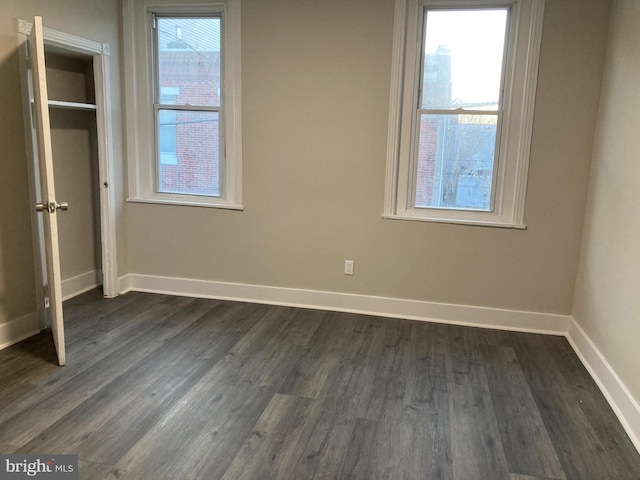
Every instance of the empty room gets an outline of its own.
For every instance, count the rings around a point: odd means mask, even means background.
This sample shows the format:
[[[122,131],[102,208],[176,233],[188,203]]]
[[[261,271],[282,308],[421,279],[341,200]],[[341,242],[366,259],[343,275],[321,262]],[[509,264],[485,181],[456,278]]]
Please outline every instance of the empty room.
[[[0,5],[0,153],[0,373],[0,479],[25,478],[164,480],[344,479],[361,480],[640,480],[640,218],[635,203],[640,193],[640,2],[631,0],[1,0]]]

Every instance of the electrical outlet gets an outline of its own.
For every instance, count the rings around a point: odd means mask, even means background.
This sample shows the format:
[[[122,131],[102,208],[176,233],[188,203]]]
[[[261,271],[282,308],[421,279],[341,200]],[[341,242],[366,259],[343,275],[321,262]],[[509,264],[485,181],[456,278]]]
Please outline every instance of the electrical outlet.
[[[344,274],[347,275],[354,275],[354,261],[352,260],[345,260]]]

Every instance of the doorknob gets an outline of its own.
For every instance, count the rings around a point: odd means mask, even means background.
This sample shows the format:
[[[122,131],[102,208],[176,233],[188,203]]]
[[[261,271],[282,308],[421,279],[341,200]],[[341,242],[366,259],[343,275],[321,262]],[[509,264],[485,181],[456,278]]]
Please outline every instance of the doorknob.
[[[35,207],[38,212],[48,211],[48,212],[53,214],[57,210],[68,211],[68,202],[62,202],[59,203],[55,202],[49,202],[47,203],[37,203]]]

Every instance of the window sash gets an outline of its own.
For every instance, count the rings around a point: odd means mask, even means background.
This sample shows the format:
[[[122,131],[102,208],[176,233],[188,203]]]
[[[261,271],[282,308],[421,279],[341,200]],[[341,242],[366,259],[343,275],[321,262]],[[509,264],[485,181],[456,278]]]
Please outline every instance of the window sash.
[[[152,14],[153,31],[153,62],[152,69],[154,81],[154,102],[153,106],[155,158],[154,164],[155,176],[155,192],[162,195],[179,196],[187,195],[197,197],[204,197],[223,198],[225,194],[224,181],[225,164],[224,133],[222,111],[222,102],[224,97],[223,84],[224,72],[223,68],[224,62],[224,26],[222,13],[217,14],[205,13],[200,14],[187,12],[180,13]],[[220,19],[220,61],[218,105],[190,104],[192,103],[177,104],[175,96],[170,99],[171,95],[164,94],[161,84],[160,57],[160,35],[159,20],[165,18],[204,19]],[[172,191],[168,191],[162,188],[162,171],[163,165],[172,164],[176,166],[179,162],[178,157],[172,158],[172,162],[163,162],[163,155],[167,154],[161,151],[160,129],[159,120],[161,111],[173,111],[214,112],[218,114],[216,118],[218,125],[218,136],[217,140],[218,148],[218,181],[216,185],[212,185],[213,190],[218,193],[203,193]]]
[[[498,176],[498,163],[500,155],[500,143],[502,123],[502,112],[493,110],[473,110],[457,109],[453,110],[435,109],[418,109],[414,124],[411,160],[411,183],[410,196],[408,199],[408,208],[417,212],[423,212],[431,210],[444,210],[466,212],[493,212],[495,208],[495,199],[496,183]],[[458,115],[473,116],[496,116],[496,130],[492,158],[491,178],[489,199],[487,208],[476,208],[460,206],[426,205],[418,205],[418,194],[419,146],[421,138],[420,132],[421,128],[421,119],[423,115],[444,116]],[[436,183],[436,174],[447,162],[448,158],[443,158],[441,164],[436,162],[433,181]]]
[[[382,218],[436,222],[524,229],[524,211],[541,41],[545,0],[395,0],[390,92],[385,191]],[[422,12],[424,7],[450,9],[456,7],[510,7],[507,52],[503,97],[498,174],[494,180],[495,187],[494,209],[490,212],[438,209],[412,209],[412,165],[414,125],[413,118],[416,113],[421,64],[420,45],[423,19]]]
[[[153,92],[154,104],[168,104],[162,101],[164,96],[161,92],[162,88],[160,85],[160,67],[159,63],[160,55],[159,40],[160,30],[158,26],[158,21],[164,18],[205,19],[220,19],[220,91],[218,97],[218,105],[213,105],[218,107],[222,106],[222,100],[224,97],[223,87],[224,88],[224,57],[225,46],[224,31],[224,17],[222,13],[175,12],[167,13],[156,12],[151,14],[151,20],[154,26],[151,30],[153,33],[153,57],[152,62],[153,82],[154,94]],[[211,105],[195,105],[203,107]]]
[[[497,181],[500,171],[500,149],[501,145],[505,84],[507,80],[507,65],[510,52],[509,44],[512,15],[511,5],[484,5],[480,4],[448,5],[435,6],[423,3],[420,7],[419,41],[415,44],[416,52],[419,59],[415,82],[415,108],[411,121],[413,126],[411,137],[411,147],[409,159],[410,183],[410,189],[406,196],[406,206],[408,210],[426,211],[431,210],[494,212],[496,202],[497,190],[500,185]],[[424,80],[426,64],[425,46],[427,37],[427,15],[432,11],[470,11],[493,10],[506,10],[506,20],[502,59],[500,70],[498,105],[496,109],[481,109],[461,107],[441,108],[422,108],[424,91]],[[417,205],[418,182],[419,145],[421,138],[421,120],[424,115],[469,115],[496,116],[496,135],[492,158],[492,171],[488,207],[477,209],[467,207],[432,205]],[[436,165],[435,175],[437,171],[443,165]],[[446,163],[447,159],[443,157],[442,162]],[[432,182],[437,182],[435,177]]]

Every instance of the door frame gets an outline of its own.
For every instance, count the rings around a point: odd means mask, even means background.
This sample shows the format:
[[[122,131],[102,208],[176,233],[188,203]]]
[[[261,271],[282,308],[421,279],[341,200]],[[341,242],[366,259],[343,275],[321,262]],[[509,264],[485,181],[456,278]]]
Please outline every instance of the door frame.
[[[44,27],[44,44],[48,47],[55,47],[57,53],[73,55],[92,59],[94,78],[98,156],[101,240],[103,293],[107,299],[119,295],[119,284],[117,272],[115,201],[115,179],[113,159],[110,71],[109,58],[110,50],[109,45]],[[32,107],[32,88],[28,49],[28,40],[32,26],[31,22],[18,18],[17,25],[24,105],[25,131],[32,133],[26,135],[31,205],[33,207],[39,197],[39,186],[34,135],[34,119]],[[36,295],[41,327],[46,325],[47,295],[45,288],[45,275],[43,229],[41,216],[32,208],[32,219],[34,254],[36,277]]]

